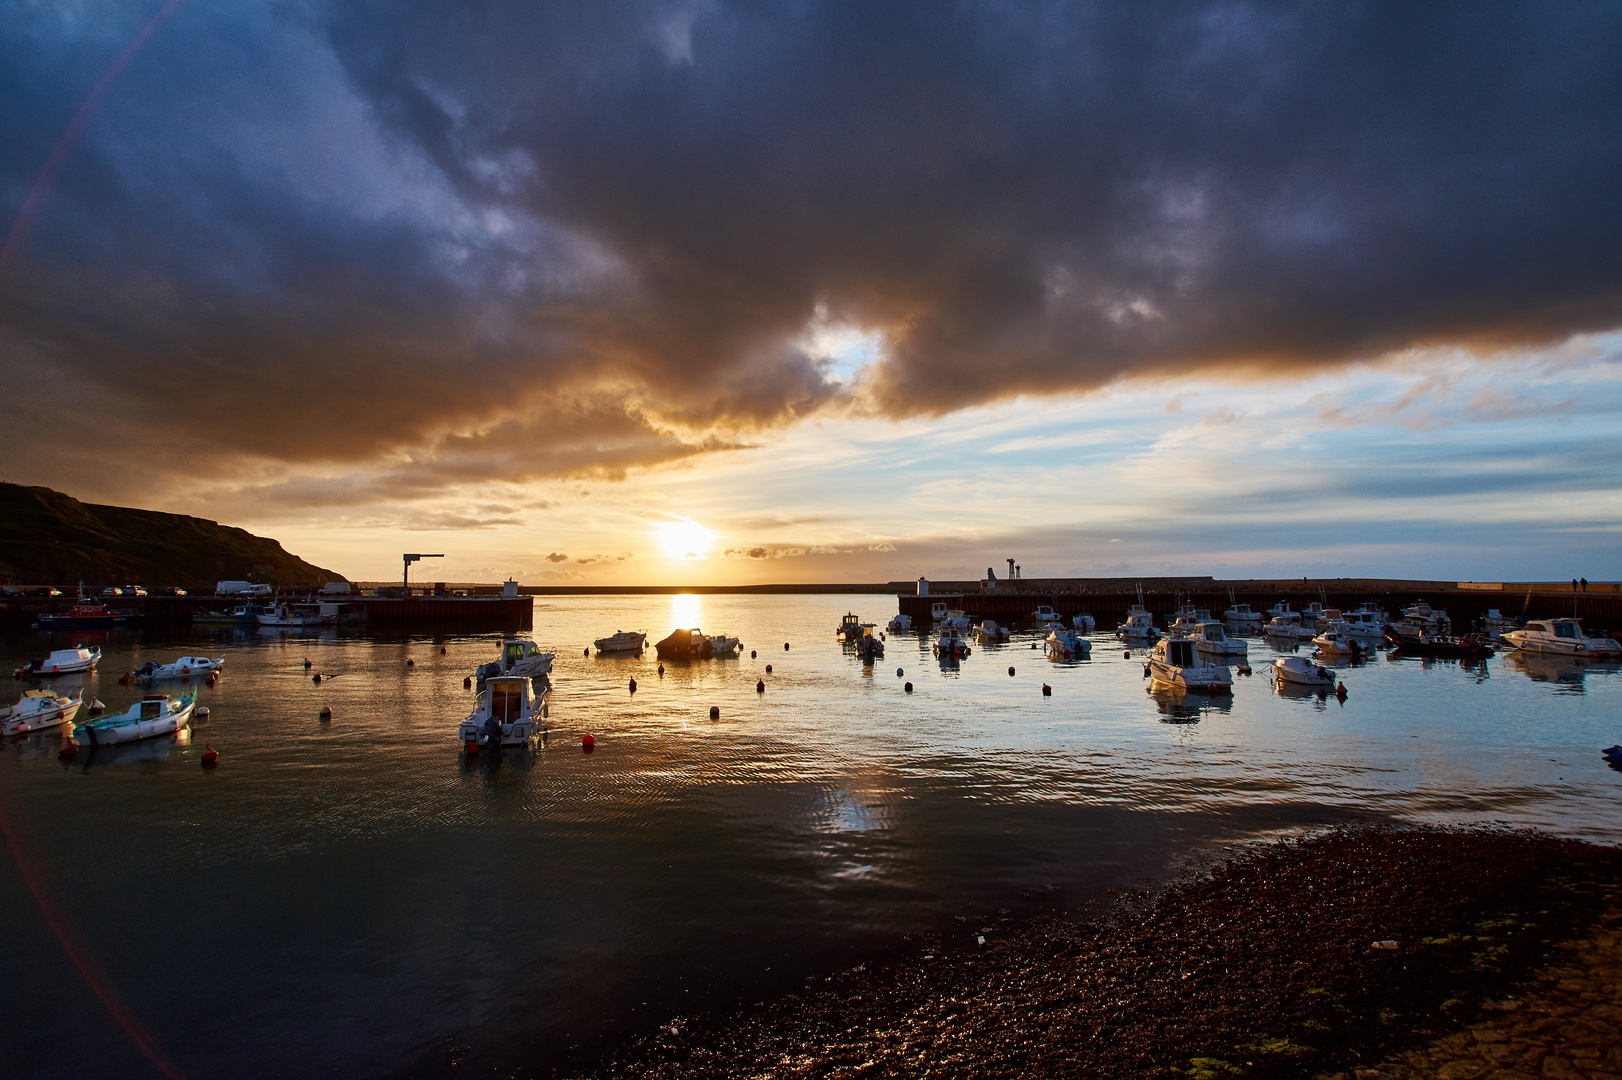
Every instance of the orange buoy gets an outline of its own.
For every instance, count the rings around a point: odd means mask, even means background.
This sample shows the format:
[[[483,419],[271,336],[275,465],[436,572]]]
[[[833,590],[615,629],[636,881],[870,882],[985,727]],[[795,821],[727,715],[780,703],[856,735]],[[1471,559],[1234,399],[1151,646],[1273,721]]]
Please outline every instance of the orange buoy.
[[[204,767],[212,767],[218,764],[218,752],[214,751],[210,745],[205,744],[205,749],[201,756],[201,762]]]
[[[205,684],[211,686],[215,684],[216,678],[214,674],[210,673],[205,680]]]
[[[1348,691],[1343,681],[1337,685],[1336,692],[1337,697],[1343,698],[1347,696]]]
[[[1043,696],[1052,696],[1052,687],[1045,683],[1042,686],[1042,692]]]
[[[1131,654],[1130,650],[1123,651],[1123,659],[1131,659]]]

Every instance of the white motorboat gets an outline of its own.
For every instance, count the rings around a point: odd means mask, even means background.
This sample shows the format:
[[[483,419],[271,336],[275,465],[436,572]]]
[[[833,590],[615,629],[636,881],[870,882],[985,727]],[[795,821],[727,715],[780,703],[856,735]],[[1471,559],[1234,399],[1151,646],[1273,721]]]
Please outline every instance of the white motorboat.
[[[1301,613],[1301,621],[1304,627],[1314,629],[1318,628],[1320,620],[1328,609],[1320,602],[1311,602],[1305,606]]]
[[[1276,681],[1314,688],[1333,689],[1335,685],[1335,677],[1323,667],[1314,663],[1308,658],[1297,656],[1277,657],[1272,663],[1273,674]]]
[[[464,746],[471,748],[482,745],[488,748],[494,725],[500,725],[500,746],[528,746],[540,733],[546,712],[545,693],[538,695],[532,693],[532,681],[528,676],[498,675],[487,679],[471,713],[459,726],[458,735]]]
[[[966,634],[971,630],[971,621],[963,609],[950,609],[941,621],[942,625],[956,630]]]
[[[1300,621],[1299,613],[1290,612],[1275,615],[1263,628],[1264,633],[1268,638],[1296,641],[1311,637],[1313,632],[1303,627]]]
[[[1072,620],[1073,627],[1078,631],[1085,633],[1089,633],[1095,630],[1097,625],[1095,618],[1089,612],[1080,612],[1075,615]]]
[[[937,657],[958,659],[970,655],[971,650],[967,642],[956,627],[949,625],[943,625],[933,646],[933,651]]]
[[[1520,650],[1558,654],[1598,659],[1615,659],[1622,655],[1622,645],[1610,637],[1596,637],[1585,635],[1577,618],[1569,617],[1529,621],[1523,628],[1503,633],[1502,639]]]
[[[171,734],[186,728],[196,703],[196,689],[189,689],[179,696],[149,694],[124,713],[100,718],[77,726],[73,733],[73,739],[81,745],[106,745],[130,742]]]
[[[942,601],[938,601],[931,604],[931,618],[933,622],[938,622],[942,621],[947,617],[949,609],[947,604]]]
[[[1190,635],[1200,653],[1206,656],[1231,657],[1246,657],[1248,653],[1248,644],[1242,640],[1228,637],[1221,622],[1213,620],[1206,620],[1198,623]]]
[[[213,658],[197,656],[182,656],[173,663],[161,665],[154,661],[150,661],[134,672],[140,679],[147,682],[168,679],[176,679],[196,677],[204,677],[220,668],[225,662],[225,657]]]
[[[707,659],[730,656],[737,651],[741,643],[739,638],[722,635],[713,636],[706,635],[698,628],[674,630],[669,636],[655,644],[658,657],[666,659]]]
[[[910,632],[912,629],[912,622],[909,615],[902,614],[898,614],[889,621],[885,629],[890,633]]]
[[[1424,632],[1433,635],[1447,635],[1451,633],[1451,624],[1446,612],[1440,609],[1434,609],[1425,601],[1419,600],[1401,612],[1405,619],[1421,624]]]
[[[535,678],[551,673],[555,654],[541,651],[532,640],[521,638],[503,640],[502,650],[497,660],[492,663],[496,666],[493,671],[488,663],[479,669],[479,677],[484,680],[496,675],[508,675]]]
[[[1040,625],[1044,625],[1050,622],[1061,622],[1061,617],[1057,611],[1048,604],[1039,604],[1030,615],[1031,620]]]
[[[1127,640],[1152,641],[1159,636],[1159,631],[1154,627],[1153,618],[1141,602],[1132,606],[1128,613],[1127,620],[1119,625],[1116,632],[1119,637]]]
[[[1490,608],[1482,620],[1483,632],[1491,639],[1499,638],[1509,631],[1519,629],[1522,624],[1520,619],[1510,616],[1505,616],[1496,608]]]
[[[1377,639],[1383,637],[1388,621],[1386,613],[1371,604],[1364,604],[1356,610],[1343,613],[1338,629],[1358,637]]]
[[[1349,656],[1355,659],[1362,657],[1369,649],[1355,637],[1346,631],[1336,629],[1325,629],[1311,639],[1318,651],[1327,656]]]
[[[1195,642],[1185,638],[1167,638],[1156,645],[1148,661],[1152,679],[1156,683],[1186,690],[1213,693],[1232,692],[1232,675],[1225,665],[1210,663],[1201,657]]]
[[[46,657],[33,659],[30,663],[14,672],[17,678],[48,677],[58,675],[88,672],[94,670],[101,657],[100,646],[80,646],[69,649],[54,650]]]
[[[1223,618],[1226,622],[1233,623],[1241,627],[1253,627],[1258,626],[1264,621],[1262,614],[1252,610],[1249,604],[1241,604],[1235,603],[1225,610]]]
[[[1089,660],[1091,644],[1072,629],[1064,627],[1062,624],[1054,623],[1046,639],[1046,651],[1050,659],[1061,660]]]
[[[331,614],[322,614],[322,604],[306,603],[293,604],[288,603],[279,605],[270,611],[257,615],[257,620],[260,626],[279,628],[298,628],[327,626],[335,623],[335,616]]]
[[[0,734],[7,736],[20,735],[69,723],[83,705],[83,691],[72,698],[49,690],[26,690],[16,704],[0,709]]]
[[[614,634],[594,641],[594,646],[600,653],[640,653],[645,647],[647,634],[638,632],[616,631]]]
[[[1008,641],[1011,632],[1006,628],[1002,627],[989,617],[974,627],[973,634],[976,640],[983,644],[993,644]]]
[[[738,651],[741,645],[741,638],[720,634],[710,637],[711,658],[723,658],[734,656]],[[862,624],[867,628],[871,628],[874,624]]]

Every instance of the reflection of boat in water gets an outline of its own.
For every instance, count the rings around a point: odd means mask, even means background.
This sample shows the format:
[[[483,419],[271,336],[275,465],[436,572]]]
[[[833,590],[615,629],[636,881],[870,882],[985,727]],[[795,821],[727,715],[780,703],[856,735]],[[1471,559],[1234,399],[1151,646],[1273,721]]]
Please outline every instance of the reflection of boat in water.
[[[77,763],[86,770],[94,766],[108,766],[143,761],[160,761],[167,760],[176,746],[189,743],[189,734],[186,729],[168,735],[135,742],[114,745],[96,744],[88,746],[85,752],[78,756]]]
[[[1189,690],[1162,682],[1154,682],[1145,691],[1155,701],[1162,723],[1186,724],[1199,722],[1205,715],[1213,711],[1226,713],[1231,711],[1233,702],[1232,694],[1213,694]]]
[[[1616,674],[1622,667],[1616,660],[1585,660],[1573,656],[1513,650],[1505,653],[1503,659],[1506,666],[1537,682],[1553,684],[1581,691],[1587,674]]]

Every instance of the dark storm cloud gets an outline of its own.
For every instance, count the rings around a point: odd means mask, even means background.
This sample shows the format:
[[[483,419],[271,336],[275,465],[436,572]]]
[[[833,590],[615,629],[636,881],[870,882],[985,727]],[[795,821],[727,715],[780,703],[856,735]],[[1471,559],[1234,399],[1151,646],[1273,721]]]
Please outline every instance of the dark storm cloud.
[[[1613,4],[646,3],[373,3],[181,8],[122,77],[61,175],[24,255],[0,282],[6,318],[30,358],[6,366],[96,388],[129,404],[105,425],[165,424],[215,470],[247,458],[363,464],[407,454],[400,481],[618,471],[733,443],[726,434],[786,422],[847,398],[847,389],[796,341],[814,318],[883,331],[890,355],[870,377],[866,401],[889,415],[947,410],[1013,393],[1086,389],[1132,373],[1325,364],[1438,341],[1488,346],[1539,341],[1622,323],[1622,9]],[[14,209],[89,85],[150,10],[88,28],[41,7],[0,26],[4,199]],[[637,435],[596,444],[549,422],[555,400]],[[525,440],[516,457],[456,441],[469,428]]]

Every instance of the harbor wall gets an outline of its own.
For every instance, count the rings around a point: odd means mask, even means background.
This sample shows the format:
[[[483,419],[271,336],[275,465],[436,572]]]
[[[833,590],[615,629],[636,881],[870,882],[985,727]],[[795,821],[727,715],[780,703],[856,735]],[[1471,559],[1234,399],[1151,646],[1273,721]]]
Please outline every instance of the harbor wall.
[[[525,630],[533,625],[533,599],[529,597],[477,597],[421,596],[390,598],[342,596],[322,599],[343,604],[349,612],[364,613],[368,624],[389,626],[446,625]],[[169,596],[105,598],[109,607],[141,611],[144,625],[189,625],[194,612],[226,610],[242,601],[236,597]],[[76,601],[72,596],[54,597],[9,597],[0,603],[0,625],[9,630],[28,629],[42,614],[68,611]],[[288,598],[290,602],[303,602],[303,597]]]

